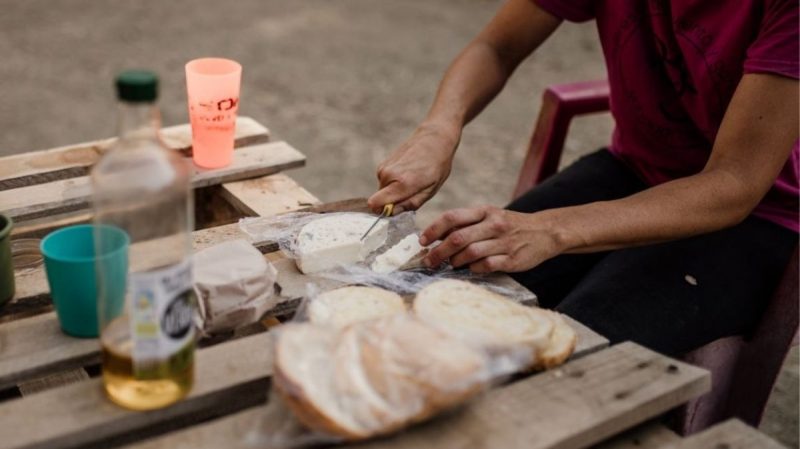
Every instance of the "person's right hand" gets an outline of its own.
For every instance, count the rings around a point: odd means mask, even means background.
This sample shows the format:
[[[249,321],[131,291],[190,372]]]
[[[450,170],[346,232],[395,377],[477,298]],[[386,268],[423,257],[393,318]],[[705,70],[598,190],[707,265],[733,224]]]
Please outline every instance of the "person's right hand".
[[[395,204],[395,214],[407,210],[415,210],[419,208],[435,194],[450,174],[454,154],[460,138],[460,130],[450,129],[436,125],[424,124],[416,130],[412,136],[392,152],[379,166],[377,172],[380,190],[369,198],[368,204],[371,209],[379,211],[387,204]]]

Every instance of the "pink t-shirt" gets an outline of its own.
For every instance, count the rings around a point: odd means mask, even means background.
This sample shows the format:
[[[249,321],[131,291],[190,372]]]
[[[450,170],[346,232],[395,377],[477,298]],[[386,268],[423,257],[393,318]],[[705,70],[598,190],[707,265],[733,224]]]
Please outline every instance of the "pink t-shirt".
[[[744,73],[770,73],[798,79],[798,2],[786,0],[731,0],[727,1],[665,0],[536,0],[541,7],[558,17],[571,21],[596,20],[606,62],[611,93],[611,110],[616,122],[610,150],[632,168],[648,183],[653,185],[700,172],[706,164],[728,103]],[[800,146],[796,143],[790,157],[772,188],[752,214],[798,232],[799,204]]]

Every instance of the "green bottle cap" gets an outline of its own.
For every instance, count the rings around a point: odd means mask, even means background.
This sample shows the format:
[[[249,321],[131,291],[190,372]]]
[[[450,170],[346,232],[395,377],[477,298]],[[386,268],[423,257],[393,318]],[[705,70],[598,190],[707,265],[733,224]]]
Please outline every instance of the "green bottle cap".
[[[153,102],[157,99],[158,79],[156,74],[150,71],[142,70],[127,70],[118,75],[116,80],[116,84],[118,99],[127,102]]]

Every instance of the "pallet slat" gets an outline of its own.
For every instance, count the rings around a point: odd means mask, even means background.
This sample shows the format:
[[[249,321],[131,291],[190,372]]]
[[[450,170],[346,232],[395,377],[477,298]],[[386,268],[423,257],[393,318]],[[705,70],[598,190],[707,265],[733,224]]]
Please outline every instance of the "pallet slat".
[[[88,175],[7,190],[0,192],[0,209],[16,220],[22,221],[28,219],[75,210],[87,207],[91,194],[91,184]],[[246,147],[234,152],[233,162],[227,167],[211,170],[195,169],[192,181],[193,188],[203,187],[276,173],[279,171],[304,165],[306,156],[284,142],[275,142]]]
[[[711,376],[705,371],[668,358],[632,343],[623,343],[569,363],[558,369],[537,375],[487,393],[462,409],[391,437],[353,446],[360,448],[414,448],[429,447],[444,448],[565,449],[586,447],[662,413],[708,390]],[[264,418],[264,407],[256,407],[212,422],[176,432],[130,446],[141,449],[218,448],[252,448],[254,430]]]
[[[103,151],[116,141],[116,137],[72,145],[41,151],[29,152],[0,158],[0,190],[5,190],[76,177],[85,176],[89,167],[98,161]],[[239,147],[267,142],[269,138],[269,130],[251,118],[247,117],[238,117],[236,123],[235,146]],[[191,128],[189,124],[184,124],[161,129],[161,139],[168,148],[181,152],[187,156],[191,155]]]
[[[223,184],[221,194],[231,204],[244,214],[256,216],[268,216],[295,210],[319,204],[319,200],[313,195],[288,176],[277,175]]]
[[[91,379],[0,404],[0,440],[6,448],[70,448],[139,430],[146,431],[149,426],[174,420],[213,414],[215,408],[245,408],[265,401],[270,370],[270,334],[266,333],[244,338],[197,351],[196,360],[196,377],[194,389],[186,399],[169,408],[144,413],[128,411],[113,404],[105,398],[100,379]]]
[[[83,381],[90,378],[87,372],[82,368],[77,368],[52,374],[41,378],[25,382],[17,386],[23,396],[27,396],[53,388]]]
[[[81,367],[100,361],[99,342],[95,339],[83,339],[68,337],[60,329],[55,312],[45,314],[4,324],[0,328],[0,367],[0,389],[4,389],[15,385],[26,379],[30,379],[62,370]]]

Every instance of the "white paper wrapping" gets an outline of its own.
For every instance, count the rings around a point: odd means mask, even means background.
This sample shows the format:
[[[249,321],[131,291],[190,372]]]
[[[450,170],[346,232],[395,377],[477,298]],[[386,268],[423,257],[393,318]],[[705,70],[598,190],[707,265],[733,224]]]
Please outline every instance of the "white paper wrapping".
[[[274,307],[280,299],[275,293],[276,269],[264,257],[261,253],[245,240],[232,240],[197,252],[193,259],[194,286],[198,301],[198,307],[202,324],[201,329],[206,335],[227,332],[259,320],[264,313]]]

